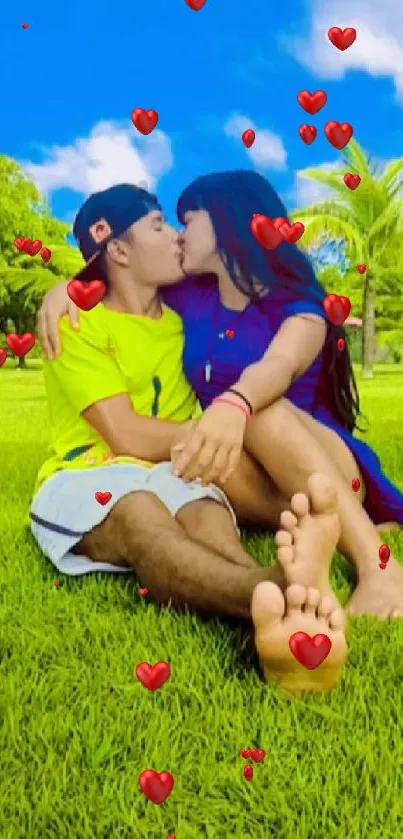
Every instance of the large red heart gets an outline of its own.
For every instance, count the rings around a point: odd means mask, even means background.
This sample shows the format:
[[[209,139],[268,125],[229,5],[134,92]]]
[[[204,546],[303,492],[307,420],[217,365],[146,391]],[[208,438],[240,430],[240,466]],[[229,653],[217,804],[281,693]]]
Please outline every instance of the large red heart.
[[[31,333],[25,333],[21,336],[15,333],[9,333],[6,337],[6,343],[10,350],[18,357],[23,357],[35,346],[35,336]]]
[[[93,280],[88,283],[84,283],[82,280],[74,279],[67,284],[67,293],[71,300],[83,311],[88,311],[95,307],[103,298],[106,292],[106,285],[100,280]]]
[[[38,254],[42,247],[42,242],[39,240],[35,240],[31,241],[29,239],[24,248],[24,251],[32,257],[36,256]]]
[[[308,145],[312,144],[315,139],[317,135],[317,130],[314,126],[303,124],[298,128],[300,136],[304,143]]]
[[[142,108],[137,108],[132,111],[131,118],[134,125],[141,134],[146,135],[150,134],[155,127],[158,121],[158,113],[152,109],[147,111]]]
[[[261,214],[255,214],[252,219],[250,226],[253,235],[260,244],[268,250],[272,250],[278,247],[283,240],[281,233],[274,227],[269,218]]]
[[[255,132],[251,129],[247,129],[243,132],[242,136],[242,140],[244,144],[247,148],[250,148],[253,144],[255,140]]]
[[[153,770],[146,770],[139,774],[139,783],[140,787],[148,799],[153,803],[159,805],[163,803],[170,794],[174,785],[174,777],[168,772],[164,772],[158,773]]]
[[[205,4],[206,0],[185,0],[185,1],[189,7],[193,10],[197,11],[201,9]]]
[[[328,294],[323,301],[323,307],[329,319],[333,323],[336,325],[342,325],[347,318],[351,310],[351,303],[349,298],[335,294]]]
[[[0,348],[0,367],[2,367],[5,362],[7,358],[7,353],[5,349],[4,348]]]
[[[152,692],[158,689],[167,681],[170,676],[170,665],[165,662],[161,661],[152,666],[146,662],[142,662],[136,666],[136,676],[143,686]]]
[[[29,241],[30,242],[29,238],[18,238],[18,237],[14,239],[14,243],[17,248],[20,252],[25,251],[25,248]]]
[[[296,660],[306,668],[310,670],[316,669],[325,659],[328,655],[332,647],[332,643],[329,637],[324,634],[318,634],[312,637],[304,632],[296,632],[289,638],[289,647]]]
[[[357,188],[361,181],[361,179],[359,175],[350,173],[346,173],[343,179],[346,185],[350,190],[354,190]]]
[[[95,494],[95,498],[98,503],[103,506],[104,506],[111,500],[112,496],[112,494],[108,491],[104,492],[98,491]]]
[[[302,236],[305,230],[304,225],[300,222],[296,222],[290,225],[286,219],[279,227],[279,231],[283,237],[289,244],[293,244],[297,242]]]
[[[324,128],[324,132],[328,140],[333,146],[339,150],[345,147],[352,137],[353,135],[353,127],[348,123],[339,123],[335,121],[328,121]]]
[[[306,90],[302,90],[297,94],[297,99],[301,107],[311,115],[315,114],[323,108],[327,101],[327,95],[325,91],[319,90],[312,94]]]
[[[343,51],[350,47],[356,39],[357,33],[355,29],[350,27],[346,28],[343,30],[339,27],[331,27],[328,31],[328,37],[332,44],[340,50]]]

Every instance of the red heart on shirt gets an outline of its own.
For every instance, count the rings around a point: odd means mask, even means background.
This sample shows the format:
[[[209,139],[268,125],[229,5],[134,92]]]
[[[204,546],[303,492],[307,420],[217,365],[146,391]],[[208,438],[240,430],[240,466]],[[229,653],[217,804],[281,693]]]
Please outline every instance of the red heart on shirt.
[[[9,333],[6,337],[6,343],[10,350],[18,357],[23,357],[35,346],[35,336],[31,333],[25,333],[21,336],[15,333]]]
[[[319,89],[312,94],[306,90],[301,90],[296,97],[301,107],[311,115],[313,115],[323,108],[327,101],[327,95],[325,91]]]
[[[83,311],[88,311],[95,307],[103,298],[106,292],[106,285],[100,280],[93,280],[88,283],[84,283],[82,280],[74,279],[67,284],[67,293],[71,300]]]
[[[112,495],[109,491],[103,492],[99,491],[95,493],[95,498],[100,505],[104,506],[111,500],[112,496]]]
[[[323,301],[323,307],[329,319],[333,323],[336,325],[342,325],[349,315],[351,308],[351,302],[347,297],[334,294],[328,294]]]
[[[267,249],[272,250],[278,247],[283,240],[281,233],[276,229],[270,219],[261,214],[255,214],[252,219],[250,226],[252,234],[261,245]]]
[[[234,330],[228,329],[227,329],[225,333],[225,335],[228,339],[232,339],[233,338],[235,334]]]
[[[152,666],[146,662],[142,662],[136,666],[136,676],[143,686],[152,692],[158,689],[167,681],[170,676],[170,665],[165,662],[161,661]]]

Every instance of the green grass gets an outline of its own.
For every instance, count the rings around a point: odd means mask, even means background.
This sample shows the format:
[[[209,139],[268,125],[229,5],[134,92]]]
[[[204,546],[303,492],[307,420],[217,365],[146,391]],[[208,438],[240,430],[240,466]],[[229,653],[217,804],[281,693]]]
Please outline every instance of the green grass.
[[[241,629],[216,620],[210,622],[151,606],[138,595],[135,580],[96,575],[79,579],[61,578],[36,547],[26,527],[26,516],[36,470],[46,454],[47,422],[41,374],[35,369],[17,372],[7,364],[0,372],[1,425],[0,430],[0,731],[0,838],[7,839],[162,839],[174,833],[178,839],[267,839],[387,839],[402,836],[403,808],[401,793],[403,696],[403,623],[380,624],[366,617],[352,622],[349,632],[350,654],[340,685],[330,695],[291,699],[262,684],[248,657],[248,647]],[[364,410],[372,421],[368,440],[377,448],[391,477],[403,486],[403,370],[383,367],[372,382],[360,382]],[[146,768],[169,771],[176,777],[173,793],[161,807],[147,802],[138,787],[138,774]],[[172,677],[161,690],[151,695],[133,677],[134,666],[141,661],[170,661]],[[240,747],[261,746],[268,752],[249,783],[243,780]],[[343,602],[349,594],[351,577],[345,563],[337,557],[332,574]],[[248,540],[252,551],[264,563],[273,557],[273,539],[255,535]],[[403,557],[403,535],[390,534],[388,541]]]

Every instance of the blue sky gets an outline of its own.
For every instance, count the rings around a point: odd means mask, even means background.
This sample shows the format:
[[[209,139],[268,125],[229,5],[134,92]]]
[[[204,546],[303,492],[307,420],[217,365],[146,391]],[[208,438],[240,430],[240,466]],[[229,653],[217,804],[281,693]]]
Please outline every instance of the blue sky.
[[[322,128],[328,119],[352,123],[355,137],[375,158],[384,161],[403,154],[403,22],[396,0],[312,0],[275,4],[262,0],[209,0],[199,12],[192,11],[183,0],[119,0],[119,4],[101,0],[74,0],[69,4],[39,0],[3,14],[0,41],[2,89],[0,152],[21,161],[48,197],[55,215],[70,221],[87,194],[121,180],[141,182],[157,190],[169,218],[174,220],[176,198],[181,189],[198,174],[225,169],[256,168],[271,180],[290,208],[320,198],[320,188],[297,175],[304,167],[335,163],[339,156],[324,137]],[[310,118],[295,101],[300,89],[326,89],[329,102],[319,114]],[[157,129],[147,137],[140,137],[129,117],[135,107],[153,108],[160,114]],[[329,26],[357,27],[357,42],[342,54],[326,38]],[[318,137],[310,147],[302,144],[297,127],[304,122],[317,125]],[[243,146],[240,135],[250,125],[258,136],[249,153]]]

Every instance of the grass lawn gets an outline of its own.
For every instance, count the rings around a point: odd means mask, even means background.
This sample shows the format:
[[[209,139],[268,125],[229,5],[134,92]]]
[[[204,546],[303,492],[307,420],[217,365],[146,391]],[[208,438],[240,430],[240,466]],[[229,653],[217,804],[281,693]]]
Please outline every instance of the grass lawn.
[[[163,839],[173,833],[177,839],[267,839],[386,839],[403,836],[402,770],[403,766],[403,620],[383,625],[366,617],[353,621],[349,628],[350,654],[340,685],[331,695],[294,700],[281,695],[276,688],[264,686],[249,661],[243,632],[217,620],[208,622],[155,607],[138,595],[136,581],[103,575],[63,579],[41,555],[28,531],[26,517],[35,474],[46,453],[47,419],[41,375],[35,367],[17,373],[8,363],[0,372],[1,425],[0,430],[0,617],[0,838],[5,839]],[[372,382],[360,382],[363,408],[372,423],[367,440],[377,448],[389,475],[403,487],[403,370],[396,367],[381,368]],[[176,777],[173,792],[161,807],[148,803],[138,786],[139,772],[148,768],[170,772]],[[149,694],[133,676],[135,664],[165,660],[171,663],[172,676],[160,691]],[[244,781],[239,748],[255,746],[267,749],[264,763],[255,766],[253,781]],[[352,577],[344,561],[336,557],[332,575],[343,603],[348,598]],[[257,535],[247,539],[252,551],[265,564],[273,558],[273,539]],[[384,537],[403,558],[403,533]]]

